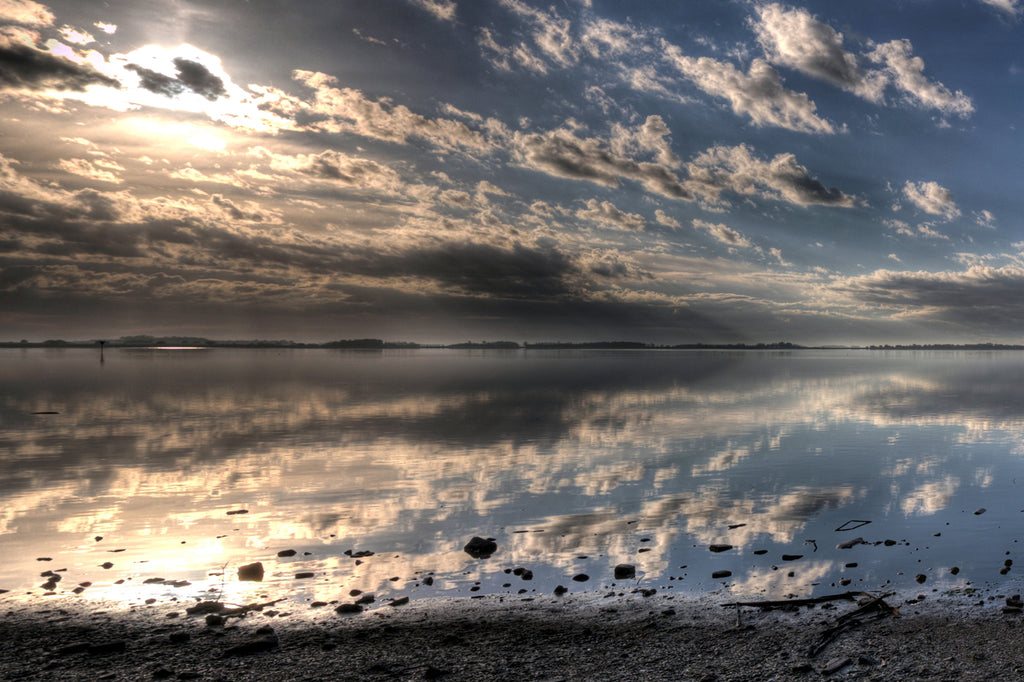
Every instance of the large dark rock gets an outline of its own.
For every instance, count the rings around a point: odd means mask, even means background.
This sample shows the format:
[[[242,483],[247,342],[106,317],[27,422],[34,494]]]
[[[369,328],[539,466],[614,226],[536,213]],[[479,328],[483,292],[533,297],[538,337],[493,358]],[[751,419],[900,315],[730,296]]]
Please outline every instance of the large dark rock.
[[[727,544],[713,544],[708,547],[711,552],[718,553],[726,551],[733,549],[733,545]]]
[[[261,562],[256,562],[238,567],[238,579],[241,581],[253,581],[262,582],[265,573],[264,568]]]
[[[636,566],[629,564],[620,564],[614,567],[614,578],[620,580],[631,579],[635,578],[636,572]]]
[[[485,538],[474,536],[464,547],[464,551],[474,558],[480,559],[489,557],[498,550],[498,546],[493,538]]]

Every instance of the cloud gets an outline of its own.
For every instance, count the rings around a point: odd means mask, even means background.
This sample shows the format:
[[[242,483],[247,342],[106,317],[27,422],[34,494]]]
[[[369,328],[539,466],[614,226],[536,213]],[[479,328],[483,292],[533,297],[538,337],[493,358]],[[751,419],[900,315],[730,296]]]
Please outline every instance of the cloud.
[[[96,22],[92,25],[101,31],[109,35],[112,35],[116,33],[118,27],[114,24],[103,22]]]
[[[690,174],[693,181],[700,181],[710,191],[718,192],[728,190],[743,195],[755,195],[800,206],[820,205],[850,208],[861,203],[854,197],[846,194],[835,188],[829,188],[811,176],[806,168],[797,163],[794,154],[780,153],[767,162],[756,158],[747,145],[730,147],[720,146],[711,148],[696,158],[690,165]]]
[[[876,104],[884,103],[884,90],[891,86],[902,92],[905,100],[917,107],[937,110],[943,113],[966,117],[974,111],[972,101],[960,91],[953,93],[940,83],[930,81],[923,75],[924,61],[914,55],[910,40],[895,40],[876,46],[869,42],[871,49],[860,58],[843,47],[844,36],[802,9],[788,9],[776,4],[766,4],[757,8],[757,16],[751,22],[757,38],[770,62],[794,69],[847,91]],[[868,63],[879,68],[867,68]]]
[[[866,56],[871,61],[881,65],[893,85],[904,93],[904,99],[913,105],[925,109],[934,109],[946,114],[967,117],[975,110],[970,98],[960,91],[952,92],[941,83],[929,81],[923,74],[924,64],[923,59],[913,56],[910,40],[892,40],[878,46]]]
[[[658,224],[673,229],[677,229],[681,227],[681,223],[676,219],[670,216],[660,209],[655,210],[655,219]]]
[[[54,15],[47,7],[31,0],[0,0],[0,21],[29,26],[43,27],[52,25],[54,21]]]
[[[1019,0],[979,0],[985,4],[1012,15],[1018,14],[1021,10],[1021,6]]]
[[[728,100],[734,113],[739,116],[748,116],[756,126],[775,126],[799,132],[823,134],[833,134],[835,130],[831,123],[815,114],[816,106],[805,93],[799,93],[786,89],[782,84],[778,72],[762,59],[754,59],[746,74],[727,63],[706,57],[695,58],[683,55],[679,48],[666,42],[664,46],[664,59],[705,93]]]
[[[78,91],[84,91],[88,86],[97,85],[115,88],[121,87],[118,80],[99,72],[87,63],[78,63],[25,44],[6,39],[0,33],[0,88],[36,90],[48,89]]]
[[[552,6],[547,12],[531,7],[521,0],[500,0],[501,5],[528,21],[532,24],[533,31],[531,36],[535,45],[546,58],[562,67],[571,66],[579,60],[579,46],[571,35],[571,22],[558,14]]]
[[[697,196],[681,182],[673,170],[662,164],[636,160],[628,156],[615,153],[608,142],[597,138],[580,138],[570,129],[564,128],[541,133],[516,133],[512,144],[514,160],[523,166],[563,178],[585,180],[609,187],[617,187],[621,178],[640,182],[648,191],[674,199],[694,200]]]
[[[425,10],[441,21],[455,21],[457,6],[455,0],[411,0],[412,4]]]
[[[334,87],[337,79],[326,74],[301,70],[293,72],[294,79],[314,90],[313,102],[302,102],[297,105],[314,119],[305,128],[330,133],[346,132],[397,143],[406,143],[412,138],[422,139],[441,149],[450,151],[461,150],[492,151],[493,145],[486,134],[470,128],[465,122],[440,118],[431,119],[413,112],[405,106],[389,106],[382,102],[369,99],[360,90]],[[503,136],[505,127],[495,120],[489,119],[482,124],[491,135]]]
[[[227,95],[223,80],[214,74],[206,67],[199,62],[177,56],[172,62],[176,69],[176,75],[172,77],[136,64],[130,64],[125,68],[138,74],[140,79],[140,87],[154,93],[169,97],[173,97],[188,90],[200,95],[210,101]]]
[[[1016,266],[996,267],[978,265],[959,272],[894,271],[879,270],[871,274],[839,280],[831,284],[832,288],[868,304],[880,306],[894,314],[933,318],[990,328],[1005,327],[1019,330],[1024,327],[1024,268]]]
[[[946,220],[951,220],[962,215],[954,202],[952,192],[933,181],[915,183],[907,181],[903,189],[903,196],[915,206],[929,214],[943,216]]]
[[[87,32],[80,30],[68,25],[64,25],[60,30],[60,34],[63,39],[71,44],[82,45],[86,45],[95,42],[95,38]]]
[[[646,226],[646,221],[642,216],[621,211],[610,202],[606,201],[599,202],[595,199],[591,199],[586,202],[586,209],[579,209],[576,213],[576,218],[592,221],[607,228],[632,231],[642,231]]]
[[[58,167],[66,172],[90,179],[113,184],[119,184],[123,182],[122,178],[110,170],[99,167],[99,165],[84,159],[63,159],[59,161]]]
[[[737,247],[750,248],[755,246],[741,234],[735,230],[723,224],[713,224],[699,219],[695,219],[691,222],[694,228],[705,231],[718,241],[732,247]]]
[[[313,178],[361,188],[393,192],[397,190],[400,184],[398,174],[393,170],[369,159],[351,156],[335,150],[327,149],[315,154],[305,154],[289,155],[275,153],[263,147],[256,147],[249,150],[249,156],[266,161],[273,170],[296,173]]]

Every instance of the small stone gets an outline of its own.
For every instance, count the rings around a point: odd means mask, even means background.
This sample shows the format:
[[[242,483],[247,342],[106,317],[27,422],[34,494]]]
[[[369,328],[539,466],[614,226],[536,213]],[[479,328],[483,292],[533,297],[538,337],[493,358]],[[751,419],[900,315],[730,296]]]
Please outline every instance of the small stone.
[[[409,603],[409,597],[407,596],[397,598],[393,599],[386,605],[393,607],[404,605]]]
[[[263,637],[228,648],[224,653],[225,656],[244,656],[269,651],[278,647],[279,642],[276,636],[271,636],[267,637]]]
[[[344,603],[335,608],[335,611],[340,614],[350,614],[362,612],[364,609],[362,605],[357,603]]]
[[[273,635],[275,632],[274,628],[270,626],[262,626],[256,630],[256,634],[262,636]]]
[[[493,538],[484,538],[475,536],[463,547],[464,551],[474,558],[479,559],[487,558],[497,551],[498,547]]]
[[[782,554],[782,561],[794,561],[803,558],[804,555],[794,554]]]
[[[221,626],[225,623],[225,618],[219,614],[211,613],[206,616],[205,620],[207,627],[214,627]]]
[[[719,570],[712,573],[712,579],[718,579],[727,578],[732,576],[732,572],[727,570]]]
[[[714,553],[718,553],[727,551],[733,549],[733,545],[727,544],[713,544],[709,546],[709,550]]]
[[[858,563],[854,562],[849,563],[845,564],[845,568],[854,568],[858,567]]]
[[[635,579],[636,571],[636,566],[629,564],[620,564],[614,567],[614,578],[618,580]]]
[[[886,539],[883,544],[888,547],[894,546],[894,545],[898,544],[897,541],[890,539]]]
[[[109,569],[112,568],[114,564],[108,561],[99,566],[105,569]]]
[[[38,561],[43,562],[47,562],[52,561],[52,557],[39,557],[35,560]]]
[[[295,579],[306,579],[313,578],[316,574],[313,572],[301,572],[293,574]]]
[[[919,584],[923,584],[927,580],[927,576],[923,574],[917,574],[915,577],[915,581],[919,583]]]
[[[838,582],[842,586],[847,586],[851,584],[852,580],[848,578],[843,578]]]
[[[860,544],[865,544],[863,537],[858,537],[851,540],[845,541],[836,545],[837,549],[850,549]]]
[[[227,515],[237,515],[246,514],[250,512],[246,509],[241,509],[237,510],[233,510],[227,511]]]
[[[568,592],[568,588],[558,584],[554,590],[554,595],[560,596]]]
[[[984,514],[987,510],[984,508],[980,508],[974,511],[974,515],[979,515]]]
[[[295,556],[297,554],[296,550],[292,549],[288,549],[277,552],[277,556],[282,558]]]
[[[957,575],[960,571],[959,567],[958,567],[953,566],[949,571],[949,573],[953,575]]]
[[[590,579],[589,575],[582,573],[572,576],[572,580],[578,582],[585,582]]]
[[[261,582],[265,574],[264,568],[262,562],[256,562],[238,567],[238,579],[241,581],[252,581]]]
[[[831,675],[853,663],[852,659],[848,657],[838,657],[831,659],[821,671],[822,675]]]
[[[363,594],[355,603],[359,605],[364,604],[371,604],[375,602],[375,595],[371,594]]]
[[[769,551],[764,549],[754,550],[753,554],[758,555],[764,555],[768,553],[768,552]]]
[[[422,584],[429,586],[433,585],[435,579],[431,576],[427,576],[422,580]]]
[[[321,601],[315,601],[310,604],[311,609],[312,608],[320,608],[326,606],[327,606],[327,602]]]

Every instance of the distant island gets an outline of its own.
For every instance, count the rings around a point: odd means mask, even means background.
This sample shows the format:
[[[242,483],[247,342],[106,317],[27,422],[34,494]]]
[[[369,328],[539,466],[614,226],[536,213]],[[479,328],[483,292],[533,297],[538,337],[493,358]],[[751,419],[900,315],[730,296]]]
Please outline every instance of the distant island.
[[[1024,350],[1024,345],[985,343],[959,344],[910,344],[855,346],[806,346],[783,341],[767,343],[710,343],[658,344],[630,341],[553,342],[471,341],[447,344],[425,344],[408,341],[389,341],[371,338],[344,339],[318,343],[298,342],[287,340],[218,340],[201,337],[175,336],[131,335],[109,340],[83,340],[71,341],[56,339],[34,342],[22,339],[18,341],[0,341],[0,348],[164,348],[252,348],[380,350],[397,349],[509,350],[786,350],[871,350],[892,351],[974,350],[985,351]]]

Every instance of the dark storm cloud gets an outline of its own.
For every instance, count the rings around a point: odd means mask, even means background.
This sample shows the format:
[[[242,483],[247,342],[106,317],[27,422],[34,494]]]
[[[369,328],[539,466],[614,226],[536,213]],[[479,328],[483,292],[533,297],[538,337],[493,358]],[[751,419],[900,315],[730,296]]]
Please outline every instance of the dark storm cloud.
[[[76,91],[83,91],[87,86],[96,84],[119,88],[121,84],[116,80],[98,72],[89,66],[73,62],[26,45],[11,44],[0,47],[0,88],[26,88],[35,90],[51,88]]]
[[[211,101],[228,94],[223,80],[209,71],[205,66],[198,62],[180,57],[173,60],[178,75],[174,78],[135,64],[130,64],[126,68],[138,74],[140,78],[140,87],[156,94],[172,97],[188,90],[200,95]]]
[[[834,285],[836,289],[866,303],[904,312],[915,313],[922,317],[995,329],[1019,330],[1024,327],[1024,269],[1013,267],[996,268],[988,267],[972,267],[965,271],[936,273],[879,271],[870,275],[848,279]]]

